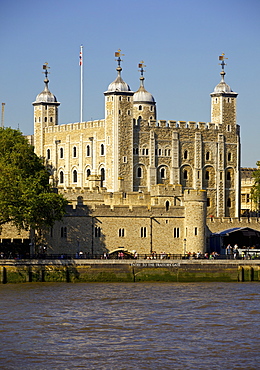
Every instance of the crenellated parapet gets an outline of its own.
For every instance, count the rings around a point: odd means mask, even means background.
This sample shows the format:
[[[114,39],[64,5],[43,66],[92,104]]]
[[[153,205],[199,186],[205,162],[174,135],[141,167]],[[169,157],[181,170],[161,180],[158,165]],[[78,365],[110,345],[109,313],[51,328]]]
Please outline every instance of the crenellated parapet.
[[[71,123],[45,127],[45,132],[48,133],[52,133],[65,132],[69,133],[71,131],[78,131],[87,129],[91,129],[96,128],[105,127],[105,120],[103,119],[101,120],[96,120],[92,121]]]

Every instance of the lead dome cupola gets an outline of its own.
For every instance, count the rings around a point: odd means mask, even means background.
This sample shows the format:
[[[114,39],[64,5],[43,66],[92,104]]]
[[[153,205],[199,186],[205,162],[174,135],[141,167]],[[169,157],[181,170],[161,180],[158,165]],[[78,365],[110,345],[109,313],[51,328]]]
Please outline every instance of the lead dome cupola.
[[[131,91],[130,86],[122,79],[121,74],[122,69],[120,64],[122,60],[120,56],[125,54],[121,54],[121,50],[119,49],[115,54],[116,60],[118,64],[118,66],[116,69],[118,73],[117,77],[113,82],[109,84],[107,92],[126,92]]]
[[[44,82],[45,86],[42,92],[37,95],[36,98],[35,102],[32,104],[43,103],[54,103],[59,105],[59,103],[56,97],[53,93],[51,93],[48,87],[49,80],[48,77],[49,72],[48,71],[48,63],[45,63],[43,66],[43,71],[44,69],[45,77]]]
[[[140,86],[138,90],[134,93],[133,98],[133,102],[136,103],[155,103],[155,100],[152,94],[147,91],[144,86],[144,81],[145,79],[143,75],[145,66],[143,61],[141,61],[138,65],[138,66],[140,69],[141,74],[140,81]]]

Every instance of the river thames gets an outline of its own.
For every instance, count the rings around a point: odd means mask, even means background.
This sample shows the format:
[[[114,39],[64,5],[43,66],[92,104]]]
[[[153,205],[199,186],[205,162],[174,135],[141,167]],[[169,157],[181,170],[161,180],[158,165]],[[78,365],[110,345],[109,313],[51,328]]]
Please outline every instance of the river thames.
[[[80,283],[76,284],[58,283],[26,283],[0,285],[1,304],[0,309],[1,326],[0,331],[1,348],[0,355],[0,369],[70,369],[126,369],[208,369],[260,369],[260,348],[259,344],[260,322],[260,283],[104,283]]]

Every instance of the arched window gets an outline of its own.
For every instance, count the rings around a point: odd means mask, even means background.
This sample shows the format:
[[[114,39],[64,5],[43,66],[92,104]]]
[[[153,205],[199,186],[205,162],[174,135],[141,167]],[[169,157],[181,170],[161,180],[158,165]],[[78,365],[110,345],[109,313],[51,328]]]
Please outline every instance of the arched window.
[[[102,167],[100,173],[101,177],[101,181],[104,181],[105,179],[105,169],[103,168]]]
[[[64,152],[63,148],[60,148],[60,158],[62,159],[64,156]]]
[[[184,152],[184,159],[187,159],[188,157],[188,151],[186,149]]]
[[[141,111],[142,110],[142,106],[140,104],[139,106],[139,110]]]
[[[87,176],[88,178],[91,174],[91,170],[89,169],[87,169]]]
[[[76,158],[77,156],[77,148],[75,145],[73,148],[73,157]]]
[[[86,156],[89,157],[90,155],[90,145],[87,145],[86,150]]]
[[[63,171],[60,171],[60,172],[59,176],[60,174],[59,179],[60,184],[63,184],[64,182],[64,175]]]
[[[229,197],[227,200],[227,207],[229,207],[230,209],[231,205],[231,199]]]
[[[231,179],[231,172],[229,171],[227,171],[227,181],[230,181]]]
[[[165,204],[166,211],[170,210],[169,209],[170,204],[168,200],[167,200]]]
[[[160,175],[161,179],[164,179],[166,177],[165,174],[166,170],[165,172],[165,168],[161,168],[160,171]]]
[[[47,149],[47,159],[48,161],[51,157],[51,153],[50,149]]]
[[[143,168],[139,167],[137,169],[137,177],[140,178],[142,177],[142,169]]]
[[[77,183],[77,170],[73,170],[73,182],[76,183]]]
[[[100,149],[100,155],[102,155],[103,157],[104,153],[104,144],[101,144]]]

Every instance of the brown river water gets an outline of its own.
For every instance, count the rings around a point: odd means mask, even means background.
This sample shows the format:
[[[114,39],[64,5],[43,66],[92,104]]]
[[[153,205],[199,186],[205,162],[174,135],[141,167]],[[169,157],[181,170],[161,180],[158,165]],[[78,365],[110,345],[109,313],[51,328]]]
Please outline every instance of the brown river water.
[[[0,285],[0,321],[0,369],[98,369],[126,369],[208,369],[260,369],[260,283],[96,283],[26,283]]]

